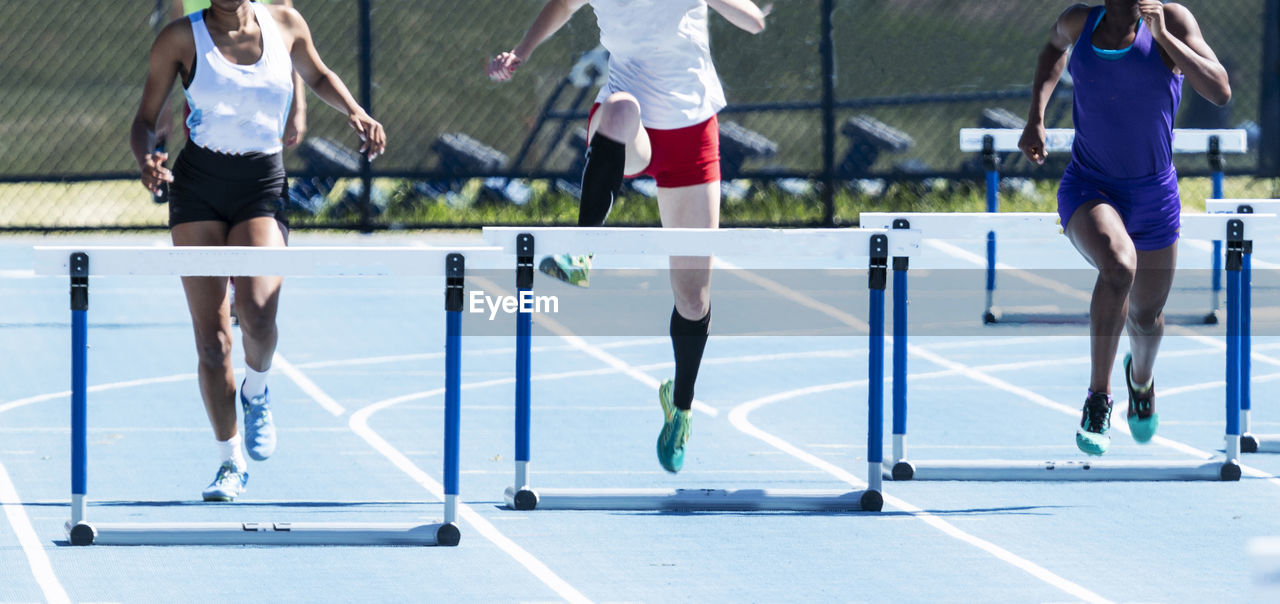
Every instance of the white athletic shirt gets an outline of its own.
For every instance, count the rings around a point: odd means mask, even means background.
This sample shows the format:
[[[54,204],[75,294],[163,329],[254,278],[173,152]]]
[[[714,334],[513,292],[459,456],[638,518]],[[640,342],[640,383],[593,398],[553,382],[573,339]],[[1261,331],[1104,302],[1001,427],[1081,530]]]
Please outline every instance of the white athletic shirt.
[[[723,90],[711,58],[708,30],[708,7],[705,0],[590,0],[601,32],[601,42],[610,53],[608,81],[596,97],[598,103],[614,92],[629,92],[639,101],[643,126],[656,129],[677,129],[707,121],[726,105]]]
[[[261,31],[263,53],[255,65],[237,65],[223,56],[214,43],[208,31],[201,11],[189,15],[196,48],[195,78],[186,89],[185,93],[191,112],[187,120],[191,140],[199,146],[222,153],[241,154],[254,152],[277,153],[282,150],[282,137],[293,96],[292,61],[275,21],[266,7],[258,2],[250,2]]]

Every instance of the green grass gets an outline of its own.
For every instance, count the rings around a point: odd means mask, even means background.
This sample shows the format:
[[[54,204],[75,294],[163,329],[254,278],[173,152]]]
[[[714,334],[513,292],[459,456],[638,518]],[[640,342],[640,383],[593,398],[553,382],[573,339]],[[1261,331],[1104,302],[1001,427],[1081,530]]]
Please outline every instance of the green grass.
[[[168,206],[153,204],[151,197],[136,181],[108,181],[76,184],[32,183],[0,185],[0,229],[76,227],[129,228],[167,226]],[[415,195],[410,182],[384,179],[374,185],[386,201],[386,211],[374,219],[377,225],[395,228],[416,228],[457,225],[512,224],[575,224],[578,201],[566,193],[549,190],[547,183],[533,182],[533,198],[523,206],[480,200],[481,182],[469,181],[452,204]],[[962,181],[940,181],[923,184],[915,183],[890,184],[878,195],[862,194],[845,185],[835,195],[837,223],[853,225],[862,211],[959,212],[986,211],[985,194],[981,183]],[[818,193],[793,197],[768,184],[752,188],[743,198],[722,202],[723,225],[816,224],[823,219],[822,205]],[[1001,211],[1055,211],[1057,181],[1037,181],[1030,190],[1006,191],[1001,193]],[[660,224],[656,201],[637,194],[627,194],[617,202],[609,218],[610,226]],[[339,182],[318,216],[290,216],[295,227],[318,227],[328,224],[355,222],[356,217],[339,211],[342,192],[348,183]],[[1280,193],[1280,181],[1237,177],[1228,178],[1224,187],[1228,198],[1270,198]],[[1212,187],[1207,178],[1187,178],[1180,181],[1185,212],[1202,212]]]

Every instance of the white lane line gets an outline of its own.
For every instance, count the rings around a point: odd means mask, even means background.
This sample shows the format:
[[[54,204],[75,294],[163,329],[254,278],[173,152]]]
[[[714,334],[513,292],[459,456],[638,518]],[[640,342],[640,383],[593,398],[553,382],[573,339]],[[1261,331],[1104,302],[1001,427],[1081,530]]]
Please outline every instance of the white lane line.
[[[660,381],[597,346],[592,345],[547,314],[538,314],[538,325],[559,336],[576,349],[580,350],[624,374],[655,390],[660,387]],[[489,279],[481,277],[470,277],[471,281],[481,284],[485,289],[498,295],[508,296],[513,295]],[[693,409],[714,417],[720,412],[713,407],[695,399]]]
[[[24,510],[23,505],[4,465],[0,462],[0,505],[13,529],[27,560],[32,573],[47,601],[53,603],[69,603],[70,599],[57,578],[44,548]]]
[[[1174,395],[1213,389],[1218,388],[1225,388],[1225,380],[1220,380],[1196,384],[1162,389],[1159,393],[1161,397],[1166,397]],[[1280,372],[1252,378],[1252,383],[1261,383],[1273,381],[1280,379]],[[1170,422],[1162,421],[1161,423],[1166,425],[1170,424]]]
[[[123,381],[91,386],[86,389],[88,393],[100,392],[104,391],[142,386],[161,383],[169,383],[197,379],[197,375],[193,373],[185,373],[166,376]],[[13,409],[35,403],[62,398],[69,398],[71,394],[70,390],[37,395],[0,404],[0,414]]]
[[[966,376],[1019,396],[1028,401],[1075,417],[1079,415],[1078,409],[1057,403],[1038,394],[973,369],[967,369]],[[999,262],[998,266],[1006,269],[1006,274],[1036,285],[1040,285],[1068,296],[1087,301],[1091,299],[1091,293],[1081,291],[1059,282],[1044,278]],[[1157,436],[1150,442],[1202,459],[1210,459],[1217,455],[1168,438]],[[931,245],[956,257],[980,266],[986,266],[986,258],[953,245],[934,240],[927,240]],[[1214,338],[1198,334],[1188,328],[1168,325],[1165,333],[1173,332],[1190,337],[1194,341],[1201,342],[1219,350],[1226,349],[1225,343]],[[1272,474],[1244,464],[1240,464],[1243,475],[1263,479],[1280,487],[1280,479]],[[1256,353],[1251,358],[1280,366],[1280,360]],[[1122,423],[1114,423],[1111,428],[1129,435],[1128,427]],[[932,354],[912,346],[913,353]]]
[[[445,391],[440,389],[384,400],[359,409],[350,416],[348,426],[399,469],[410,477],[437,499],[443,501],[445,497],[443,485],[430,476],[368,426],[368,418],[374,413],[402,402],[440,395]],[[529,552],[501,533],[497,528],[466,504],[458,502],[457,513],[483,536],[510,556],[561,597],[571,602],[591,602],[588,598],[554,572]],[[464,385],[462,389],[486,387],[514,381],[509,379],[502,379]]]
[[[895,507],[909,511],[947,534],[986,551],[1075,596],[1091,602],[1110,602],[1105,599],[993,544],[964,532],[935,516],[930,515],[904,501],[893,498]],[[755,428],[745,421],[745,413],[750,411],[748,402],[733,409],[742,416],[740,421],[734,423],[735,427],[809,463],[831,473],[852,484],[866,485],[847,472],[759,430],[750,432],[743,427]],[[734,269],[740,272],[738,276],[776,293],[788,292],[787,297],[807,306],[828,314],[856,328],[868,330],[869,326],[844,312],[790,290],[775,282],[740,269]],[[538,323],[569,341],[586,343],[566,328],[543,315],[539,315]],[[625,362],[610,355],[607,363],[620,369],[627,368],[622,372],[646,384],[657,385],[651,377],[636,370]],[[803,388],[795,392],[809,393],[854,386],[866,380]],[[485,279],[485,288],[502,295],[509,295]],[[957,372],[953,369],[933,374],[948,374]],[[716,259],[728,269],[733,266]]]
[[[277,352],[274,357],[273,364],[324,409],[334,416],[340,416],[345,413],[346,409],[330,396],[280,354]]]
[[[977,548],[1076,598],[1087,602],[1104,603],[1111,601],[1098,594],[1002,547],[964,531],[944,520],[898,497],[882,494],[886,503],[913,516],[947,535]],[[730,411],[729,420],[737,429],[838,478],[856,489],[865,489],[868,484],[849,472],[751,424],[748,418],[752,411],[769,404],[828,391],[865,385],[866,379],[800,388],[775,394],[741,404]]]

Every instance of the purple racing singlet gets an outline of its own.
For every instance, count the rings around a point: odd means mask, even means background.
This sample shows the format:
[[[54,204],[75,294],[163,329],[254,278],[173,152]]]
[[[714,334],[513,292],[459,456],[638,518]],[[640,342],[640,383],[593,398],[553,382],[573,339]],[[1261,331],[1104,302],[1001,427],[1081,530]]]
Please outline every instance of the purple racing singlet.
[[[1138,250],[1162,249],[1176,241],[1179,227],[1180,200],[1172,157],[1173,122],[1180,103],[1183,75],[1173,73],[1163,61],[1159,45],[1141,20],[1132,46],[1118,51],[1097,49],[1092,43],[1093,34],[1105,11],[1101,5],[1090,10],[1085,27],[1073,48],[1068,67],[1074,86],[1073,122],[1076,130],[1071,160],[1058,191],[1059,215],[1065,228],[1074,211],[1091,200],[1101,200],[1116,208]]]

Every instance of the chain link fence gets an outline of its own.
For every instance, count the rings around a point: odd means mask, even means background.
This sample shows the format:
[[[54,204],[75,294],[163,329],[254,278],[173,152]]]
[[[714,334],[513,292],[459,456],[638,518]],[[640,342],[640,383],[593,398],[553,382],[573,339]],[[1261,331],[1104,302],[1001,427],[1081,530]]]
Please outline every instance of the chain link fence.
[[[320,54],[388,129],[390,149],[363,173],[345,117],[309,93],[307,141],[285,154],[292,181],[289,205],[295,226],[363,228],[475,226],[481,223],[572,222],[587,112],[607,63],[589,7],[535,53],[512,82],[497,84],[483,77],[488,58],[515,45],[544,3],[540,0],[294,0],[309,23]],[[764,207],[745,221],[796,225],[857,219],[832,207],[831,197],[876,196],[886,182],[942,180],[958,191],[981,174],[974,158],[957,150],[958,128],[1019,122],[1027,112],[1031,71],[1055,18],[1070,3],[1017,0],[787,0],[777,2],[767,32],[753,37],[712,16],[713,53],[731,105],[721,114],[727,200],[754,199]],[[16,26],[0,39],[0,197],[0,229],[164,228],[168,207],[155,203],[137,182],[127,134],[141,93],[149,46],[168,11],[167,0],[83,0],[71,11],[62,3],[0,2],[0,19]],[[1234,97],[1226,109],[1211,106],[1187,87],[1178,127],[1246,127],[1261,135],[1263,100],[1265,83],[1278,78],[1275,59],[1264,58],[1272,0],[1183,0],[1231,75]],[[1037,167],[1010,155],[1004,173],[1051,181],[1061,174],[1061,164]],[[1070,87],[1064,86],[1046,115],[1050,126],[1070,127]],[[1257,153],[1227,158],[1230,174],[1263,177]],[[823,23],[830,9],[832,94],[824,97]],[[1208,171],[1204,157],[1178,156],[1178,169],[1188,176]],[[651,215],[621,207],[614,218],[622,223],[652,220]],[[182,129],[174,118],[169,150],[181,149]],[[632,185],[638,198],[653,194],[651,182]],[[821,196],[822,184],[831,182],[834,193]],[[170,104],[182,104],[176,90]]]

